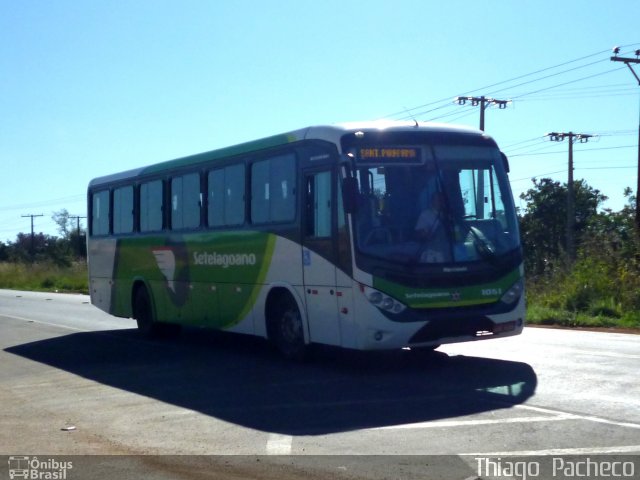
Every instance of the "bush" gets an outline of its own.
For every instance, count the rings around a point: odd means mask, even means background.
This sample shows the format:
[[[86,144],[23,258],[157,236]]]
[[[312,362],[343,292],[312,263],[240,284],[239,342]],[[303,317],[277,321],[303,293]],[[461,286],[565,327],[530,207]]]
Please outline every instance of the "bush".
[[[14,263],[0,263],[0,288],[39,291],[58,291],[74,293],[88,293],[88,285],[87,268],[85,262],[78,262],[67,266],[60,266],[53,263],[36,263],[32,264]]]
[[[601,244],[596,249],[594,241],[594,247],[588,244],[581,249],[577,259],[573,265],[565,261],[559,261],[555,263],[561,266],[537,276],[532,276],[527,279],[528,322],[536,324],[553,324],[567,326],[585,326],[637,328],[640,324],[640,270],[635,262],[626,257],[628,253],[605,247]]]

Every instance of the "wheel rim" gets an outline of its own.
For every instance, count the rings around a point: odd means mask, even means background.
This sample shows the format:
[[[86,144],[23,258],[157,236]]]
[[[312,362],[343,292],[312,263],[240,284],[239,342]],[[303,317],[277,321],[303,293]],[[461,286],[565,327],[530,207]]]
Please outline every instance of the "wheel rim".
[[[290,345],[299,343],[302,336],[302,328],[299,314],[296,309],[291,309],[291,308],[284,312],[280,326],[280,332],[283,343]]]
[[[276,332],[276,345],[285,358],[290,359],[301,359],[305,353],[305,347],[304,336],[301,317],[296,305],[289,304],[283,308],[277,322]]]

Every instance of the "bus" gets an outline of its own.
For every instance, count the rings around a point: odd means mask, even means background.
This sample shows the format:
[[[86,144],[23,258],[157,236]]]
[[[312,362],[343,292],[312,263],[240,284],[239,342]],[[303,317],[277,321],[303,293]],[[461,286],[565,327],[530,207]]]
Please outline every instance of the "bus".
[[[362,350],[397,349],[434,349],[442,344],[504,337],[522,333],[525,317],[523,261],[517,218],[508,178],[508,160],[488,134],[471,128],[416,122],[363,122],[308,128],[93,179],[88,186],[88,256],[91,304],[115,316],[136,319],[139,330],[147,336],[174,332],[182,325],[206,327],[268,338],[286,358],[302,358],[312,343]]]

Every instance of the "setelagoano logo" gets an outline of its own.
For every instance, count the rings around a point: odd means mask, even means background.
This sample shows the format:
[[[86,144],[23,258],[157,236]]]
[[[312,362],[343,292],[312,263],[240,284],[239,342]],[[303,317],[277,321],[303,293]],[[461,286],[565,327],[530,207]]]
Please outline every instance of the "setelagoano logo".
[[[215,266],[224,268],[228,268],[230,266],[252,266],[256,264],[256,255],[252,253],[224,254],[220,254],[216,252],[193,252],[193,259],[194,265],[209,266]]]

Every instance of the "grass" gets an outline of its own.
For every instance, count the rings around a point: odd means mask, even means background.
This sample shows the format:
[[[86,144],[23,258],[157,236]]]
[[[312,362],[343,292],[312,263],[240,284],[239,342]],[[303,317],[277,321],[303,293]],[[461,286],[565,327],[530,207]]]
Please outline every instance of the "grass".
[[[640,312],[628,312],[621,315],[616,311],[602,311],[580,312],[571,311],[561,308],[554,308],[534,303],[527,307],[527,323],[535,325],[555,326],[581,328],[607,328],[638,329],[640,332]]]
[[[87,268],[85,263],[75,263],[68,267],[61,267],[46,263],[23,264],[19,263],[0,263],[0,288],[19,290],[76,293],[88,293],[88,285]]]
[[[638,329],[640,332],[640,311],[626,311],[617,303],[612,298],[589,302],[589,307],[578,310],[570,307],[575,304],[570,292],[558,286],[552,289],[545,285],[544,289],[538,285],[528,290],[527,323],[535,325],[552,325],[564,327]],[[62,267],[49,263],[24,264],[20,263],[0,263],[0,288],[19,290],[76,293],[88,293],[87,265],[82,262],[77,262],[68,267]],[[557,292],[565,292],[559,296]]]

